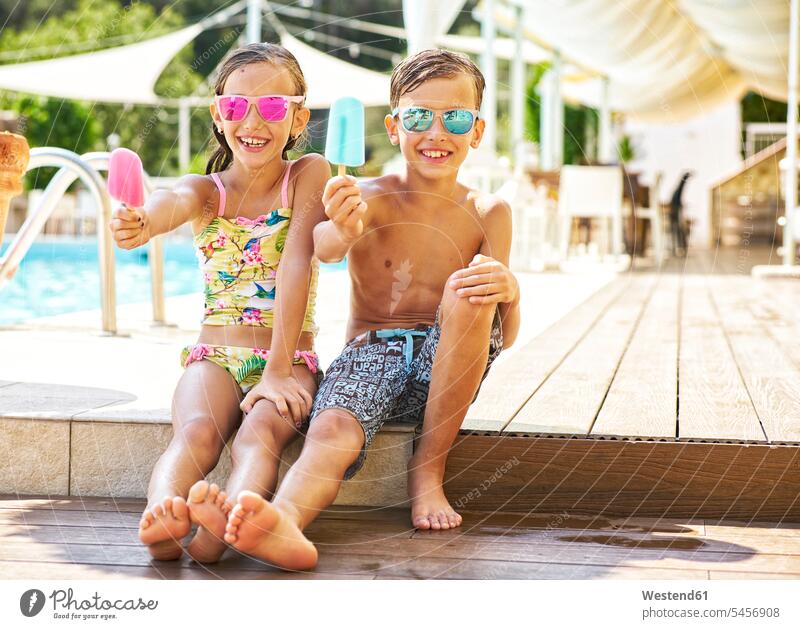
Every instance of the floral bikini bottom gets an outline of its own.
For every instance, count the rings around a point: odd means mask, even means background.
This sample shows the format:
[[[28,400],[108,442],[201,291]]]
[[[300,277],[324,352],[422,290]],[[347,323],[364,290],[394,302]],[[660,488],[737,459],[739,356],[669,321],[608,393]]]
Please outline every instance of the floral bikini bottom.
[[[269,356],[269,350],[264,349],[233,346],[202,344],[185,346],[181,354],[181,362],[184,367],[188,367],[191,363],[202,360],[208,360],[227,370],[237,383],[245,394],[260,380]],[[317,375],[318,383],[322,375],[318,369],[318,356],[314,351],[297,351],[294,356],[293,364],[306,364],[311,372]]]

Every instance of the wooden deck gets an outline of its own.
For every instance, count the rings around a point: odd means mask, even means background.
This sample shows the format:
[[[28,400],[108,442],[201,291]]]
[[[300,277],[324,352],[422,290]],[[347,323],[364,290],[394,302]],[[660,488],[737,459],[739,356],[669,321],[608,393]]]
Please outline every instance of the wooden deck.
[[[203,567],[185,557],[177,562],[154,562],[137,540],[137,525],[144,500],[26,498],[0,497],[0,579],[97,579],[120,578],[183,579],[388,579],[393,578],[502,579],[751,579],[800,578],[800,527],[764,523],[757,525],[732,521],[589,517],[566,513],[547,514],[465,512],[461,529],[426,533],[410,529],[408,509],[369,510],[339,507],[326,512],[306,530],[321,552],[319,566],[314,572],[284,572],[229,550],[218,565]]]
[[[660,272],[645,271],[622,274],[493,371],[464,423],[461,437],[448,461],[448,496],[473,508],[576,512],[623,516],[724,517],[800,522],[800,283],[796,280],[752,279],[749,266],[765,261],[766,251],[742,252],[723,250],[670,261]]]

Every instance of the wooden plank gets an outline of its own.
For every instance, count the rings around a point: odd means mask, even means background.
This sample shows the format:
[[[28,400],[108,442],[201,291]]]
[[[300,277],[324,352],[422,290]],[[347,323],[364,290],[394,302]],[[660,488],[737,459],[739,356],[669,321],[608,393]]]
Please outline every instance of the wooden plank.
[[[800,555],[800,536],[772,536],[767,533],[729,532],[706,536],[694,533],[645,533],[628,531],[600,530],[579,531],[573,530],[546,531],[529,529],[498,531],[493,527],[489,529],[434,531],[416,531],[412,540],[427,539],[443,544],[458,545],[464,543],[474,543],[491,544],[498,547],[507,544],[513,545],[522,543],[555,546],[572,547],[584,545],[588,547],[599,545],[618,548],[680,550],[684,551],[699,550],[721,553],[746,552],[780,555]]]
[[[30,510],[22,509],[2,509],[0,513],[0,524],[15,524],[67,526],[102,526],[120,528],[131,528],[138,529],[141,513],[121,512],[53,511],[55,510],[37,509]]]
[[[779,280],[775,279],[761,280],[754,280],[749,293],[755,297],[747,300],[747,305],[756,320],[760,323],[762,328],[781,348],[796,367],[800,368],[800,321],[797,314],[800,310],[800,300],[797,295],[800,284],[795,280]]]
[[[591,436],[632,436],[674,439],[677,435],[678,311],[681,276],[675,274],[663,275],[643,314],[620,364],[599,414],[591,430]]]
[[[589,553],[584,549],[566,550],[521,544],[496,548],[489,544],[456,547],[420,540],[412,544],[407,540],[388,542],[382,545],[383,553],[375,546],[364,549],[366,553],[354,553],[343,548],[320,553],[319,571],[327,573],[368,576],[388,575],[431,578],[529,578],[542,568],[535,564],[561,564],[605,566],[628,566],[630,550],[600,549]],[[100,547],[92,545],[69,545],[23,544],[0,546],[0,562],[56,563],[151,567],[161,570],[196,566],[186,557],[174,562],[153,562],[145,549],[129,547]],[[229,552],[223,560],[207,569],[221,577],[237,573],[282,572],[268,564]],[[781,571],[780,566],[793,567],[795,562],[800,566],[800,558],[782,557],[769,561],[753,562],[748,555],[747,570]],[[665,567],[690,570],[696,569],[685,558],[668,566],[655,565],[665,560],[661,551],[643,551],[648,558],[640,561],[652,563],[641,567]],[[718,565],[717,555],[703,560],[713,567]]]
[[[0,561],[0,579],[67,579],[71,580],[142,579],[181,580],[239,580],[243,579],[300,580],[339,579],[356,579],[363,580],[374,579],[373,575],[362,575],[338,574],[319,571],[307,572],[290,572],[273,570],[249,571],[227,570],[221,573],[212,568],[208,568],[197,565],[171,566],[161,561],[158,567],[138,566],[118,566],[98,564],[72,564],[22,561]]]
[[[449,454],[444,489],[452,504],[473,510],[505,510],[593,514],[609,517],[698,517],[800,522],[800,475],[796,474],[800,461],[800,448],[792,446],[749,445],[578,439],[505,437],[500,444],[494,437],[472,435],[461,437]]]
[[[466,539],[455,543],[451,540],[445,543],[429,537],[403,541],[391,541],[363,550],[391,556],[398,565],[406,561],[417,563],[435,559],[447,559],[471,562],[476,560],[542,563],[576,564],[591,566],[621,566],[651,568],[658,567],[693,570],[728,569],[758,572],[800,572],[800,555],[770,554],[749,551],[746,546],[725,552],[713,552],[705,550],[701,540],[689,540],[695,543],[686,548],[677,547],[671,540],[652,540],[647,544],[624,546],[609,545],[607,537],[594,534],[576,536],[560,544],[518,543],[497,544]],[[338,554],[350,555],[345,547],[326,550],[329,559]]]
[[[754,284],[751,278],[709,278],[710,291],[719,313],[725,333],[731,345],[735,359],[769,442],[777,443],[800,443],[800,369],[790,360],[781,347],[763,328],[752,314],[747,304],[751,298],[747,289]]]
[[[773,580],[778,579],[795,580],[800,578],[800,574],[794,573],[771,573],[767,572],[763,573],[713,570],[709,570],[709,580],[737,580],[741,579],[750,580],[756,579]]]
[[[647,302],[658,277],[651,274],[636,274],[630,276],[630,284],[624,294],[607,309],[588,333],[541,386],[503,431],[503,434],[519,434],[530,433],[587,436],[602,404],[618,365],[641,313]]]
[[[15,509],[40,509],[66,511],[101,511],[142,513],[146,504],[145,500],[138,498],[86,497],[78,496],[65,496],[61,497],[45,496],[24,496],[0,495],[0,509],[10,508]]]
[[[600,289],[516,353],[513,357],[492,369],[483,384],[478,398],[468,411],[461,430],[485,432],[500,432],[529,399],[534,392],[550,375],[606,310],[630,286],[631,278],[627,275],[617,279]]]
[[[689,275],[684,278],[682,300],[680,343],[678,437],[682,439],[763,442],[766,438],[727,341],[718,316],[707,289],[705,275]]]

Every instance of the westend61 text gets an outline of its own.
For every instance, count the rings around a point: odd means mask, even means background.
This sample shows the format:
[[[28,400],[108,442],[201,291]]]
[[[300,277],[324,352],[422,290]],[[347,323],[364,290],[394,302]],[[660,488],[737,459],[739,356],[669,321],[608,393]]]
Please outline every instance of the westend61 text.
[[[664,592],[642,591],[643,599],[646,600],[708,600],[708,591],[694,590],[696,591],[682,592]]]

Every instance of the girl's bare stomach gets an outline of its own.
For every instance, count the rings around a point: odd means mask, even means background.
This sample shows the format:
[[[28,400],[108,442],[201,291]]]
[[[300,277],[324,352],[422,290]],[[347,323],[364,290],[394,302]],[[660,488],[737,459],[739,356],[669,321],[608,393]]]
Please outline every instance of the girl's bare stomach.
[[[223,345],[256,348],[270,349],[272,340],[272,328],[238,325],[222,326],[202,325],[198,342],[213,345]],[[313,335],[309,332],[301,332],[297,346],[297,350],[308,351],[313,350]]]

